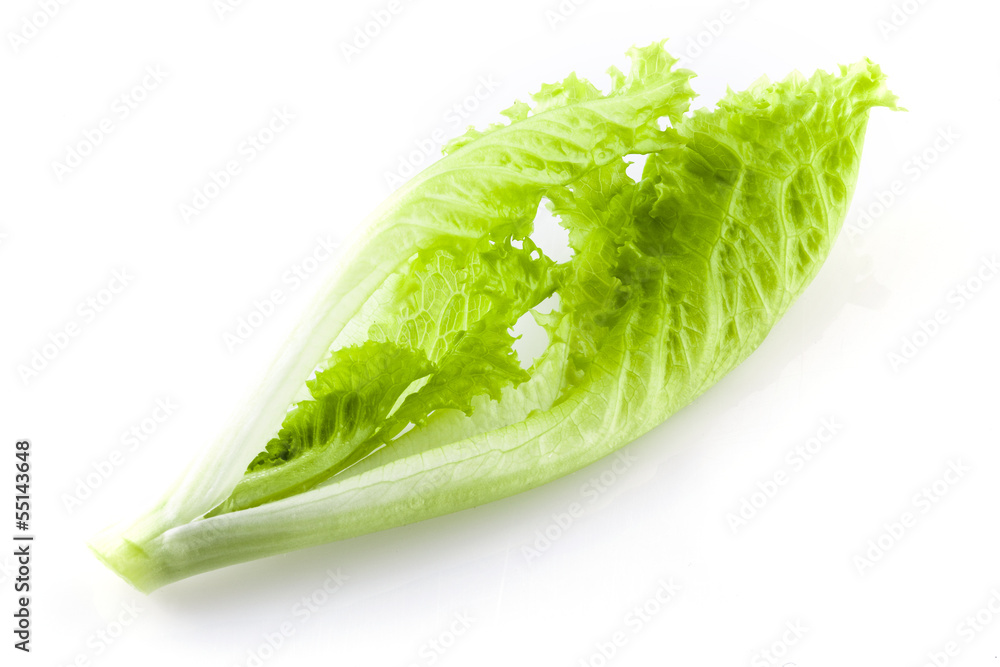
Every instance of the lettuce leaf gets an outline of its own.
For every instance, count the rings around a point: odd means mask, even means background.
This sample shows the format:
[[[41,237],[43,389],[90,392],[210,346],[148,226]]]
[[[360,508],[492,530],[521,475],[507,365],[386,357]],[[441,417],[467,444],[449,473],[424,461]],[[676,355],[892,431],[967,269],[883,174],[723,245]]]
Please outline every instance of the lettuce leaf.
[[[806,78],[796,73],[775,84],[763,78],[744,92],[729,92],[714,110],[689,111],[692,72],[677,69],[661,43],[631,50],[628,75],[612,67],[609,93],[573,75],[533,95],[534,107],[518,102],[504,113],[510,122],[468,132],[445,146],[446,155],[393,194],[363,226],[342,266],[286,345],[261,389],[235,418],[229,431],[202,455],[154,508],[95,537],[90,547],[110,567],[142,592],[218,567],[418,521],[513,495],[579,469],[625,445],[686,405],[745,359],[815,276],[836,238],[855,186],[869,110],[876,106],[897,108],[880,69],[868,61]],[[543,197],[568,233],[573,258],[557,264],[532,241],[533,222]],[[548,334],[548,348],[531,363],[518,359],[510,329],[529,312]],[[649,154],[638,182],[625,171],[630,154]],[[545,315],[535,309],[555,293],[560,305]]]

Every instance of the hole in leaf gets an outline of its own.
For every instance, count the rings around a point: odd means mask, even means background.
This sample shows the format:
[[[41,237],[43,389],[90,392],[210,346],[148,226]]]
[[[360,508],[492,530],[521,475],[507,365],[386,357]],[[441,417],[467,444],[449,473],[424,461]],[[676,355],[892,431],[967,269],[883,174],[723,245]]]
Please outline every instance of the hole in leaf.
[[[572,256],[572,251],[569,245],[569,232],[559,224],[559,219],[551,213],[548,207],[550,202],[547,198],[543,198],[540,203],[534,221],[534,229],[531,235],[531,239],[542,251],[548,257],[558,263],[569,261]]]
[[[633,181],[638,182],[641,180],[643,170],[645,166],[648,156],[644,154],[631,154],[625,156],[625,160],[631,163],[626,168],[626,173]]]
[[[520,365],[526,369],[531,367],[536,359],[543,354],[549,344],[549,339],[546,330],[535,321],[530,310],[522,315],[511,329],[512,335],[518,338],[513,342],[513,348],[517,354]],[[549,299],[546,299],[543,304]]]
[[[557,292],[539,302],[533,309],[540,314],[548,314],[559,309],[560,302],[559,293]]]

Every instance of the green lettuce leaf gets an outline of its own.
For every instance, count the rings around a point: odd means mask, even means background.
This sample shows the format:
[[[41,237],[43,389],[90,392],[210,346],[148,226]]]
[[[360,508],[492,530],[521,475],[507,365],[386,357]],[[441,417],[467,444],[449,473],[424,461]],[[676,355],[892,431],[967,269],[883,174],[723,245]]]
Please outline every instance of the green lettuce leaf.
[[[729,92],[715,109],[689,113],[691,72],[677,69],[661,43],[632,51],[628,75],[612,67],[609,93],[573,75],[503,112],[510,122],[468,132],[445,146],[446,155],[393,194],[363,227],[341,268],[305,318],[262,387],[234,420],[232,429],[204,453],[155,508],[96,537],[90,547],[110,567],[143,592],[213,568],[414,522],[512,495],[579,469],[627,444],[697,397],[745,359],[815,276],[839,233],[855,184],[869,111],[874,106],[896,107],[879,68],[867,61],[807,79],[797,73],[775,84],[763,78],[744,92]],[[573,258],[557,264],[532,239],[533,221],[544,198],[567,232]],[[518,359],[511,328],[529,313],[548,334],[548,347],[534,360]],[[631,154],[649,155],[637,182],[625,171]],[[559,301],[553,312],[539,312],[553,294]]]

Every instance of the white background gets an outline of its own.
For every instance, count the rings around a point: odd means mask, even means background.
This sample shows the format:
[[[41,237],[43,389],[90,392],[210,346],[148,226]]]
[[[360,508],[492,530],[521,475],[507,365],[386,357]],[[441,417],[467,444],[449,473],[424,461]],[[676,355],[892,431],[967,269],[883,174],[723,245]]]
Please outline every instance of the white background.
[[[605,0],[559,2],[412,0],[349,62],[342,48],[385,2],[343,3],[248,0],[220,17],[211,0],[164,3],[114,1],[68,2],[24,43],[11,43],[40,9],[32,0],[8,0],[0,13],[0,235],[2,494],[13,495],[14,438],[32,438],[34,479],[33,650],[29,657],[11,649],[12,558],[2,547],[3,655],[25,665],[252,664],[255,653],[268,665],[767,665],[761,649],[783,654],[773,665],[921,665],[953,640],[958,655],[937,660],[967,667],[1000,664],[1000,613],[970,637],[965,619],[1000,597],[997,405],[999,280],[984,266],[1000,249],[997,206],[997,3],[964,1],[893,2],[770,0],[695,2]],[[318,238],[341,239],[390,192],[385,175],[439,127],[450,137],[463,130],[448,112],[492,76],[497,89],[470,102],[469,122],[485,126],[513,101],[574,70],[606,88],[606,66],[626,66],[625,49],[665,37],[698,75],[696,108],[755,80],[872,58],[884,68],[908,113],[872,112],[857,193],[846,224],[862,231],[840,239],[818,278],[753,357],[689,407],[626,449],[633,461],[617,475],[608,460],[538,490],[457,515],[199,576],[142,597],[100,565],[83,546],[88,535],[163,489],[184,463],[211,440],[259,377],[334,262],[330,260],[297,287],[284,277],[314,252]],[[179,211],[228,159],[242,159],[240,144],[266,125],[276,107],[296,117],[199,215],[186,222]],[[223,338],[276,288],[287,298],[245,342],[230,351]],[[61,181],[53,167],[107,117],[114,130]],[[736,531],[727,517],[778,471],[789,479]],[[18,369],[71,322],[81,328],[37,375],[24,380]],[[152,415],[158,398],[180,406],[132,451],[121,438]],[[817,434],[824,419],[839,423],[836,434],[799,470],[785,456]],[[148,66],[166,74],[122,120],[115,99],[142,84]],[[890,360],[939,309],[946,319],[904,364]],[[968,470],[928,506],[914,499],[954,463]],[[297,604],[323,586],[328,569],[349,579],[307,616]],[[117,269],[132,277],[94,318],[79,304],[100,296]],[[896,540],[882,534],[907,511],[916,519]],[[574,502],[584,510],[565,530],[551,526]],[[275,652],[265,643],[286,621],[293,632]],[[661,579],[681,587],[666,604],[655,601]],[[879,538],[887,548],[869,568],[858,564]],[[610,485],[598,495],[585,485],[603,472]],[[981,287],[959,307],[952,290]],[[647,604],[652,613],[637,621],[631,610]]]

